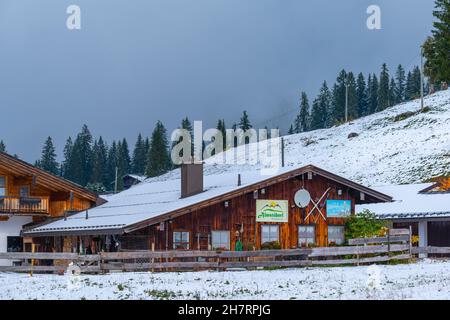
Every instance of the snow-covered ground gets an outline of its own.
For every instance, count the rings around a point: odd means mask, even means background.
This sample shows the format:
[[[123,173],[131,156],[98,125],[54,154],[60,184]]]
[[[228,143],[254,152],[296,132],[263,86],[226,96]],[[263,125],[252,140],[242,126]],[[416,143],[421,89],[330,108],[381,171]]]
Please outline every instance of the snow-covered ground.
[[[195,272],[173,273],[116,273],[105,275],[61,276],[55,275],[35,275],[31,277],[25,274],[0,273],[0,299],[280,299],[284,300],[291,299],[450,299],[450,261],[424,260],[413,264],[323,268],[305,268],[264,271]]]

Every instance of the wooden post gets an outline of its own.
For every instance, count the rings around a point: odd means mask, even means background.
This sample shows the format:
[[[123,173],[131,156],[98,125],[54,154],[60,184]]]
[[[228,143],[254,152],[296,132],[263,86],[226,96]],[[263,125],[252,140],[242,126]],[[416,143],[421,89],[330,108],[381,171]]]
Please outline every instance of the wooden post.
[[[388,258],[390,255],[390,227],[388,230],[387,238],[388,242],[387,240],[388,247],[388,251],[387,249]]]
[[[155,242],[152,242],[151,249],[153,253],[155,250]],[[151,260],[152,266],[151,271],[153,274],[154,270],[153,266],[154,262],[154,258],[152,258]]]
[[[409,250],[410,260],[412,257],[412,227],[410,224],[409,229]]]
[[[31,260],[30,273],[31,278],[33,275],[33,269],[34,263],[34,259]],[[33,243],[31,244],[32,248],[32,253],[35,253],[35,244]]]

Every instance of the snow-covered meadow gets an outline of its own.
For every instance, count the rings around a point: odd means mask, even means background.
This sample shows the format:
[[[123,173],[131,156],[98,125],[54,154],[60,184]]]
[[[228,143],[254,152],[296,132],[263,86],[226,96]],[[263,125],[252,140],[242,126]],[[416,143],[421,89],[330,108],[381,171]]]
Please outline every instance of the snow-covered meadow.
[[[428,259],[416,263],[396,265],[379,265],[352,267],[321,268],[319,267],[271,270],[214,272],[152,273],[148,272],[134,273],[116,273],[105,275],[83,275],[79,276],[57,275],[35,275],[7,273],[0,273],[0,299],[207,299],[353,299],[450,299],[450,261]]]

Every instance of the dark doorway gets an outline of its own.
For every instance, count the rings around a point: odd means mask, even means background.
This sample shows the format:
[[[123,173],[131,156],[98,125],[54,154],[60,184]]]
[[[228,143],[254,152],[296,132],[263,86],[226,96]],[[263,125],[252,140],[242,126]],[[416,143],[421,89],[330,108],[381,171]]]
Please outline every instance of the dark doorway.
[[[431,222],[428,222],[428,245],[431,246],[450,247],[450,221],[435,221]]]

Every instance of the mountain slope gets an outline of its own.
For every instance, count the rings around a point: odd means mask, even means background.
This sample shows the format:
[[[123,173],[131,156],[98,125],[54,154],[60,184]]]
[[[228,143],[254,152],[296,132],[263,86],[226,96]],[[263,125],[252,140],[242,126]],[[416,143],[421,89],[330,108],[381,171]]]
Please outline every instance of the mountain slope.
[[[450,90],[433,94],[425,98],[426,112],[420,112],[420,100],[403,103],[392,107],[384,111],[335,127],[304,133],[285,136],[285,166],[299,166],[312,164],[368,186],[395,184],[416,183],[438,176],[450,173]],[[205,160],[205,175],[253,170],[262,165],[251,165],[221,164],[224,154],[220,154]],[[236,150],[245,150],[243,146],[224,152],[226,157],[240,160],[244,157],[248,159],[249,152],[241,152],[241,156],[235,156]],[[179,170],[175,170],[161,176],[147,181],[168,180],[179,177]],[[351,133],[356,133],[355,137],[349,138]],[[259,156],[267,151],[259,151]]]

